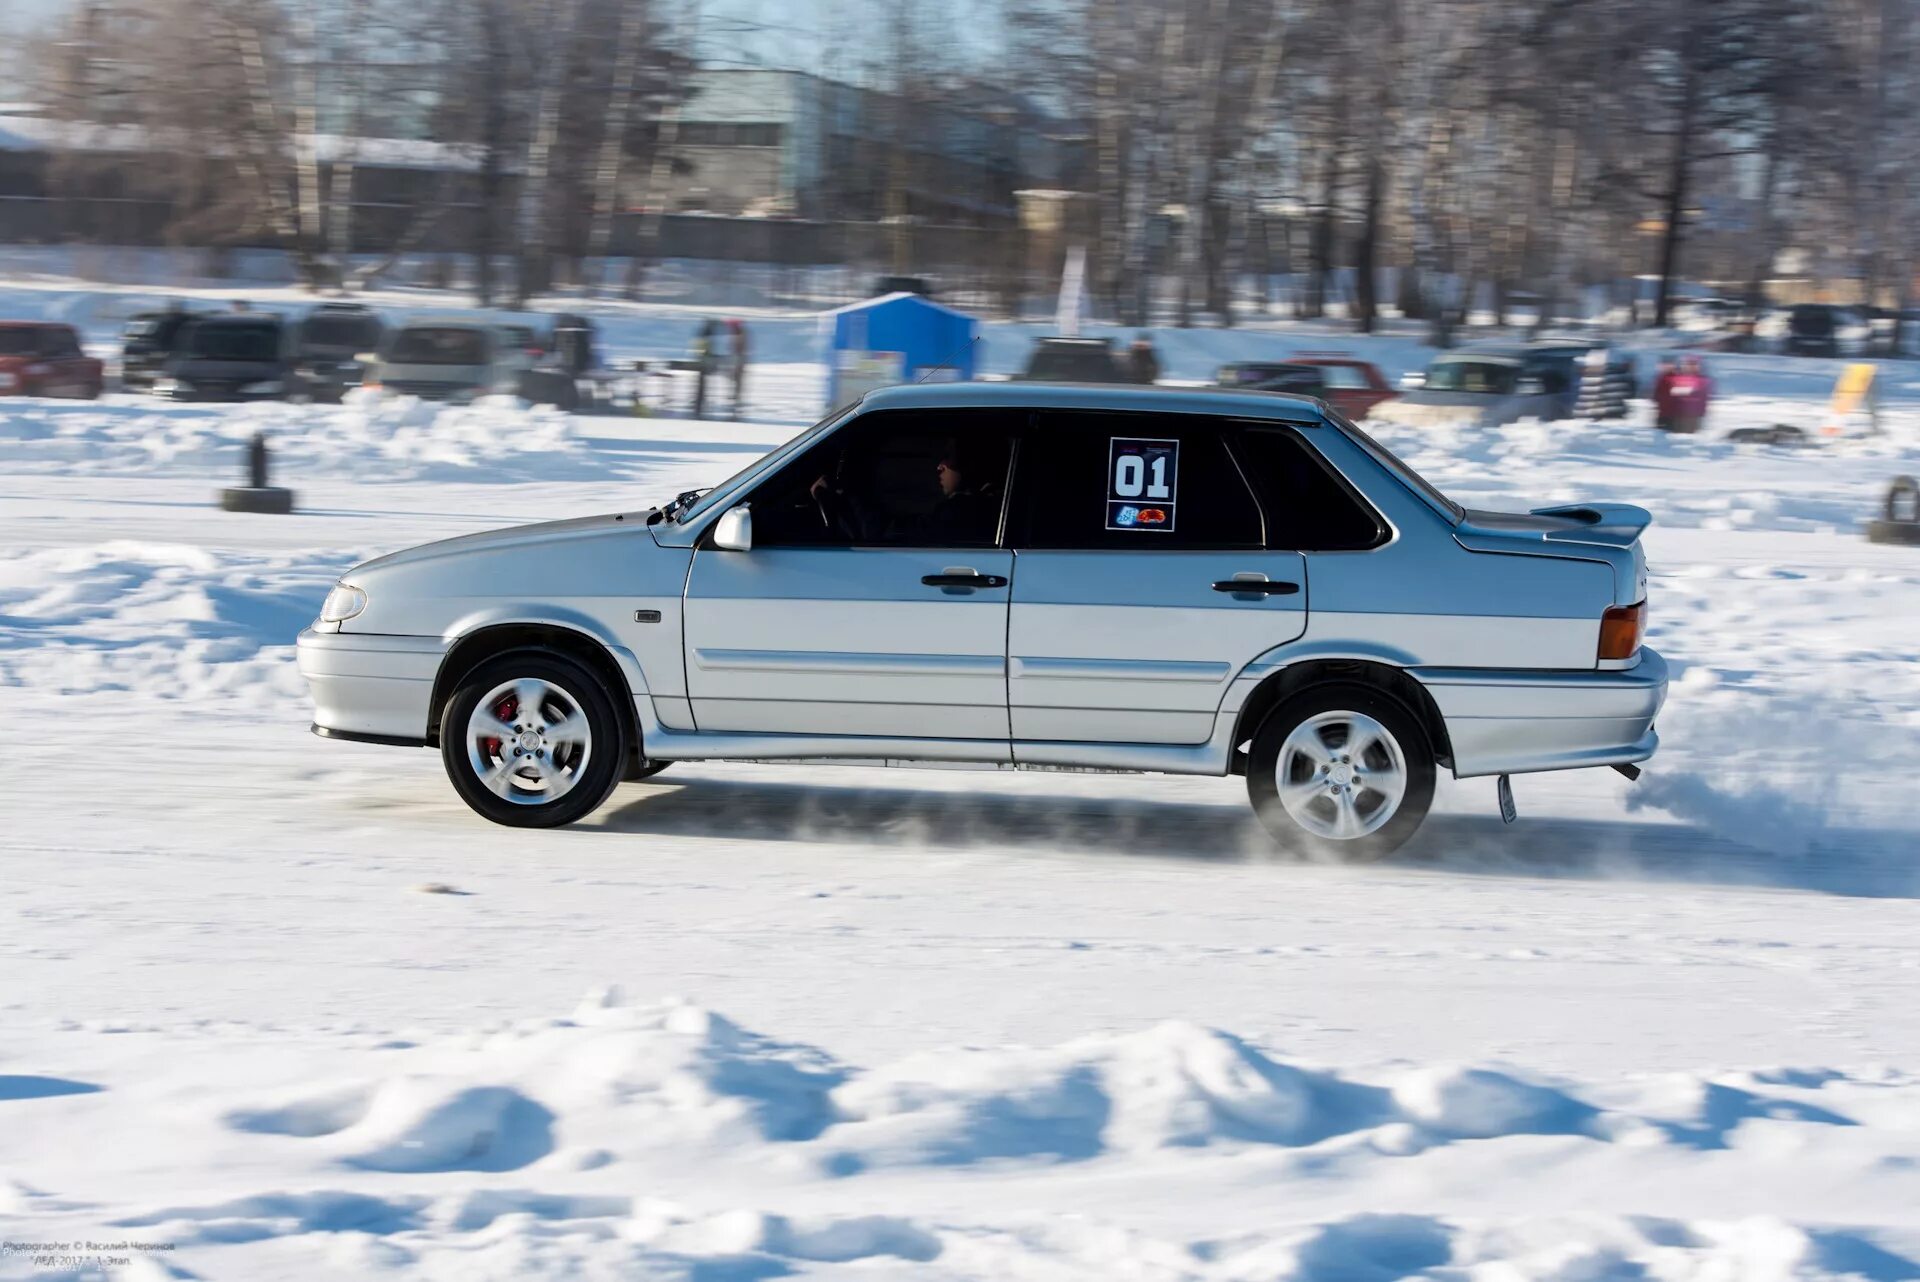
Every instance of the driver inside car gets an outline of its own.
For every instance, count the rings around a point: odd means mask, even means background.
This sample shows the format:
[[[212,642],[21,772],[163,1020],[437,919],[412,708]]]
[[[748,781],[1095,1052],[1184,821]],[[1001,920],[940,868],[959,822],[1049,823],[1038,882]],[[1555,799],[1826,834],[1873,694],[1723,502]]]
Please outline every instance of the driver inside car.
[[[935,473],[941,496],[928,512],[891,517],[855,491],[838,486],[826,475],[819,476],[808,488],[828,525],[853,543],[884,541],[895,543],[915,542],[930,545],[974,545],[993,541],[1000,503],[982,487],[969,484],[966,467],[957,450],[947,449],[935,462]]]

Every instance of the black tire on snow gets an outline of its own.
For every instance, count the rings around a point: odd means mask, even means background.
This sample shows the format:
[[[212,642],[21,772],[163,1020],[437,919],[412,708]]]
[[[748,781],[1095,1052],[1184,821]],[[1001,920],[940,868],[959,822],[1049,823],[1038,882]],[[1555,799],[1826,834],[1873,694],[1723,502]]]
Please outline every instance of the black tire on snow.
[[[1417,830],[1431,806],[1437,770],[1431,741],[1419,717],[1395,697],[1375,687],[1353,683],[1330,683],[1309,687],[1284,700],[1269,713],[1253,736],[1247,775],[1248,796],[1259,819],[1283,848],[1319,859],[1358,862],[1377,860],[1401,846]],[[1334,839],[1311,832],[1297,823],[1280,801],[1276,771],[1282,746],[1293,730],[1314,717],[1330,711],[1360,712],[1380,723],[1397,742],[1405,763],[1406,787],[1396,812],[1379,829],[1358,838]]]
[[[602,804],[622,778],[631,753],[626,727],[604,682],[583,665],[563,654],[539,649],[509,651],[486,661],[467,674],[445,705],[441,719],[440,743],[444,767],[457,793],[479,816],[506,826],[534,828],[562,827],[585,817]],[[497,686],[526,676],[556,684],[575,698],[588,723],[591,739],[586,766],[570,790],[552,802],[520,805],[496,795],[476,775],[468,754],[466,727],[477,703]]]

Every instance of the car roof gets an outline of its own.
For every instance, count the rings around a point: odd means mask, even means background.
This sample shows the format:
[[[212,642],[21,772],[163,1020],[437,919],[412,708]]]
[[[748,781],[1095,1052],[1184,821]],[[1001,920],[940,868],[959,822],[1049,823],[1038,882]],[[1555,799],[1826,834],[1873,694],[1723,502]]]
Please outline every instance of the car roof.
[[[284,324],[284,318],[277,313],[259,312],[224,312],[222,313],[205,313],[194,316],[193,319],[202,325],[264,325],[278,327]]]
[[[1436,361],[1451,359],[1493,359],[1515,361],[1525,360],[1529,350],[1525,345],[1508,343],[1488,342],[1489,343],[1470,344],[1451,351],[1441,352],[1435,357]]]
[[[984,407],[1111,410],[1115,411],[1214,414],[1277,419],[1297,423],[1318,423],[1324,408],[1315,398],[1275,392],[1132,384],[1041,382],[949,382],[892,386],[870,392],[859,402],[866,409],[980,408]]]

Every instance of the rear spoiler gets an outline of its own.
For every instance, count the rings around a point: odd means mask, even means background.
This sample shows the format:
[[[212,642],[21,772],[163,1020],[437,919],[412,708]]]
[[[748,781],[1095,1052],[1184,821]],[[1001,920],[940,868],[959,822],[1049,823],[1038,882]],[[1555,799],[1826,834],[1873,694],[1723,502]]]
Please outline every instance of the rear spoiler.
[[[1619,547],[1631,547],[1653,520],[1651,514],[1643,508],[1629,504],[1595,503],[1533,509],[1531,515],[1559,518],[1580,523],[1573,527],[1546,531],[1543,535],[1546,541],[1580,543]]]

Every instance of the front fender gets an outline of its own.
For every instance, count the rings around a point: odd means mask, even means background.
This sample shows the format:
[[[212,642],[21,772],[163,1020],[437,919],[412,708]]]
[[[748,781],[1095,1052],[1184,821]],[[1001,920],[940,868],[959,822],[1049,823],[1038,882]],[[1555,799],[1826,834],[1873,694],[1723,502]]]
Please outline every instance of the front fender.
[[[442,633],[449,663],[463,642],[487,630],[502,627],[538,627],[562,629],[595,643],[614,659],[635,697],[650,696],[650,686],[638,657],[598,620],[582,611],[549,603],[509,603],[488,606],[461,616]]]

